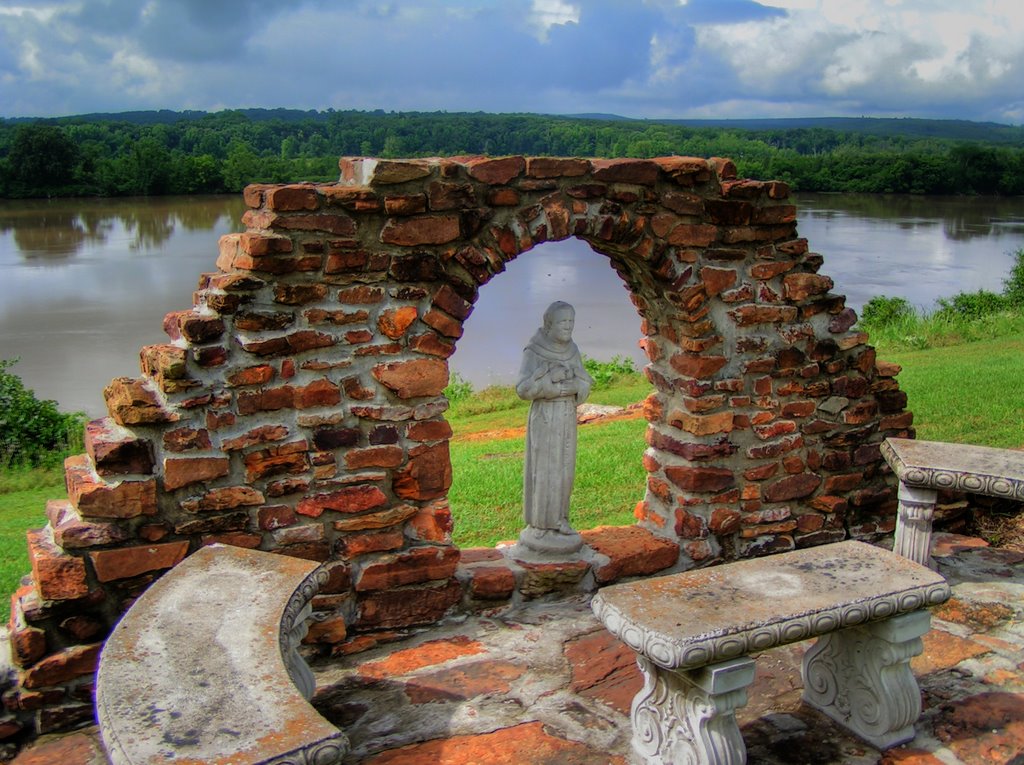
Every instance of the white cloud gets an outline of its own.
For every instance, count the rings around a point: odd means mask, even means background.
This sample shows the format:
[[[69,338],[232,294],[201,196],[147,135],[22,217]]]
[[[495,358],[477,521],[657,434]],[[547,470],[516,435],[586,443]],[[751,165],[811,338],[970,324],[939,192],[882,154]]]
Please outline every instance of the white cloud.
[[[546,42],[552,26],[574,23],[579,23],[580,17],[580,7],[564,0],[532,0],[532,5],[528,19],[531,26],[535,31],[537,37],[541,42]]]

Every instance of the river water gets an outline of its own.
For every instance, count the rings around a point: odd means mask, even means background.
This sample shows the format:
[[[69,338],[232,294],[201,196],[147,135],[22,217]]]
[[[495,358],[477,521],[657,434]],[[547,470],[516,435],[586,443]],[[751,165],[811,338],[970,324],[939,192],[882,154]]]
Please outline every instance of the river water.
[[[215,270],[218,237],[239,228],[244,207],[239,196],[100,200],[0,201],[0,359],[20,358],[14,370],[40,398],[55,399],[63,409],[103,415],[102,390],[112,377],[138,374],[138,350],[144,345],[167,341],[160,324],[166,312],[188,308],[199,273]],[[848,305],[858,309],[874,295],[900,296],[919,306],[932,307],[938,298],[981,288],[998,291],[1013,262],[1011,253],[1024,246],[1024,198],[1008,199],[797,194],[799,232],[825,260],[821,272],[835,279],[835,292],[846,295]],[[644,363],[638,347],[639,321],[624,287],[604,257],[573,239],[539,246],[509,264],[508,270],[485,286],[450,365],[477,387],[514,379],[523,346],[538,326],[543,309],[556,298],[573,303],[577,310],[575,338],[583,353],[603,360],[619,354]]]

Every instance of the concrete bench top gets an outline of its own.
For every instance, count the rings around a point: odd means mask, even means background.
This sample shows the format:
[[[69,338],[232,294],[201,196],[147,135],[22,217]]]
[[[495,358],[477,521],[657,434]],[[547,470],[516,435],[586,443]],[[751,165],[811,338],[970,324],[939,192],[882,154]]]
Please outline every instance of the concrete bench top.
[[[947,489],[992,496],[1003,497],[1024,501],[1024,451],[949,443],[895,438],[888,438],[881,446],[882,454],[901,482],[911,487],[935,489]]]
[[[951,591],[942,576],[893,552],[856,541],[848,541],[603,588],[593,599],[592,608],[611,633],[638,652],[666,669],[694,668],[835,631],[839,629],[906,613],[947,600]]]
[[[317,754],[309,762],[336,763],[347,749],[345,735],[315,712],[288,675],[296,670],[285,659],[291,652],[290,635],[318,587],[316,563],[292,557],[217,545],[200,549],[152,585],[126,613],[104,645],[97,679],[96,702],[102,737],[112,764],[123,764],[306,762],[302,755]]]

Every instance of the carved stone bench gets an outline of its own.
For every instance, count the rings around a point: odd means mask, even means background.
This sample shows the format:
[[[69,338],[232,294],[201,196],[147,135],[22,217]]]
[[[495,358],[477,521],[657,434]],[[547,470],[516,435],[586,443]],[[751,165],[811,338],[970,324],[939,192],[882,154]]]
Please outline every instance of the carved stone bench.
[[[1024,452],[988,447],[894,438],[883,441],[881,452],[899,480],[899,506],[894,547],[895,551],[921,564],[929,565],[930,558],[932,523],[938,489],[944,489],[1024,501]]]
[[[746,761],[746,752],[733,711],[745,703],[755,667],[749,654],[812,637],[820,637],[803,657],[804,700],[881,750],[911,740],[920,710],[919,690],[908,661],[923,650],[920,638],[930,627],[930,613],[923,608],[948,600],[951,590],[942,576],[901,556],[861,542],[850,541],[607,587],[594,596],[591,607],[607,629],[637,652],[645,684],[632,703],[633,750],[645,764],[699,763],[738,765]]]
[[[96,693],[97,716],[104,746],[113,765],[193,763],[262,763],[280,765],[328,765],[339,762],[349,747],[346,736],[320,716],[308,702],[316,686],[312,674],[295,650],[305,633],[310,601],[321,584],[317,564],[297,558],[213,544],[196,552],[153,584],[128,610],[105,644],[100,660]]]

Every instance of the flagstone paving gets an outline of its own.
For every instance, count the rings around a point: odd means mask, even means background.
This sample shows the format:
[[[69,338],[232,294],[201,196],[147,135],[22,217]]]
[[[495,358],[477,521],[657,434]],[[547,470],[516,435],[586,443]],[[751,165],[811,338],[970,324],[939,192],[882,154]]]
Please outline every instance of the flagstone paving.
[[[629,705],[641,682],[632,652],[613,639],[592,615],[585,598],[533,603],[513,612],[481,614],[356,654],[314,666],[318,684],[315,706],[351,737],[353,765],[596,765],[629,763]],[[748,749],[748,762],[769,765],[848,763],[852,765],[1024,765],[1024,553],[977,546],[973,541],[942,534],[937,541],[939,569],[953,585],[953,599],[933,612],[933,630],[925,639],[925,652],[911,663],[922,689],[923,711],[914,742],[882,753],[847,734],[824,716],[801,704],[800,661],[805,645],[786,646],[760,654],[748,704],[737,714]],[[16,765],[58,762],[62,765],[95,765],[99,762],[94,728],[41,741],[15,759]]]

